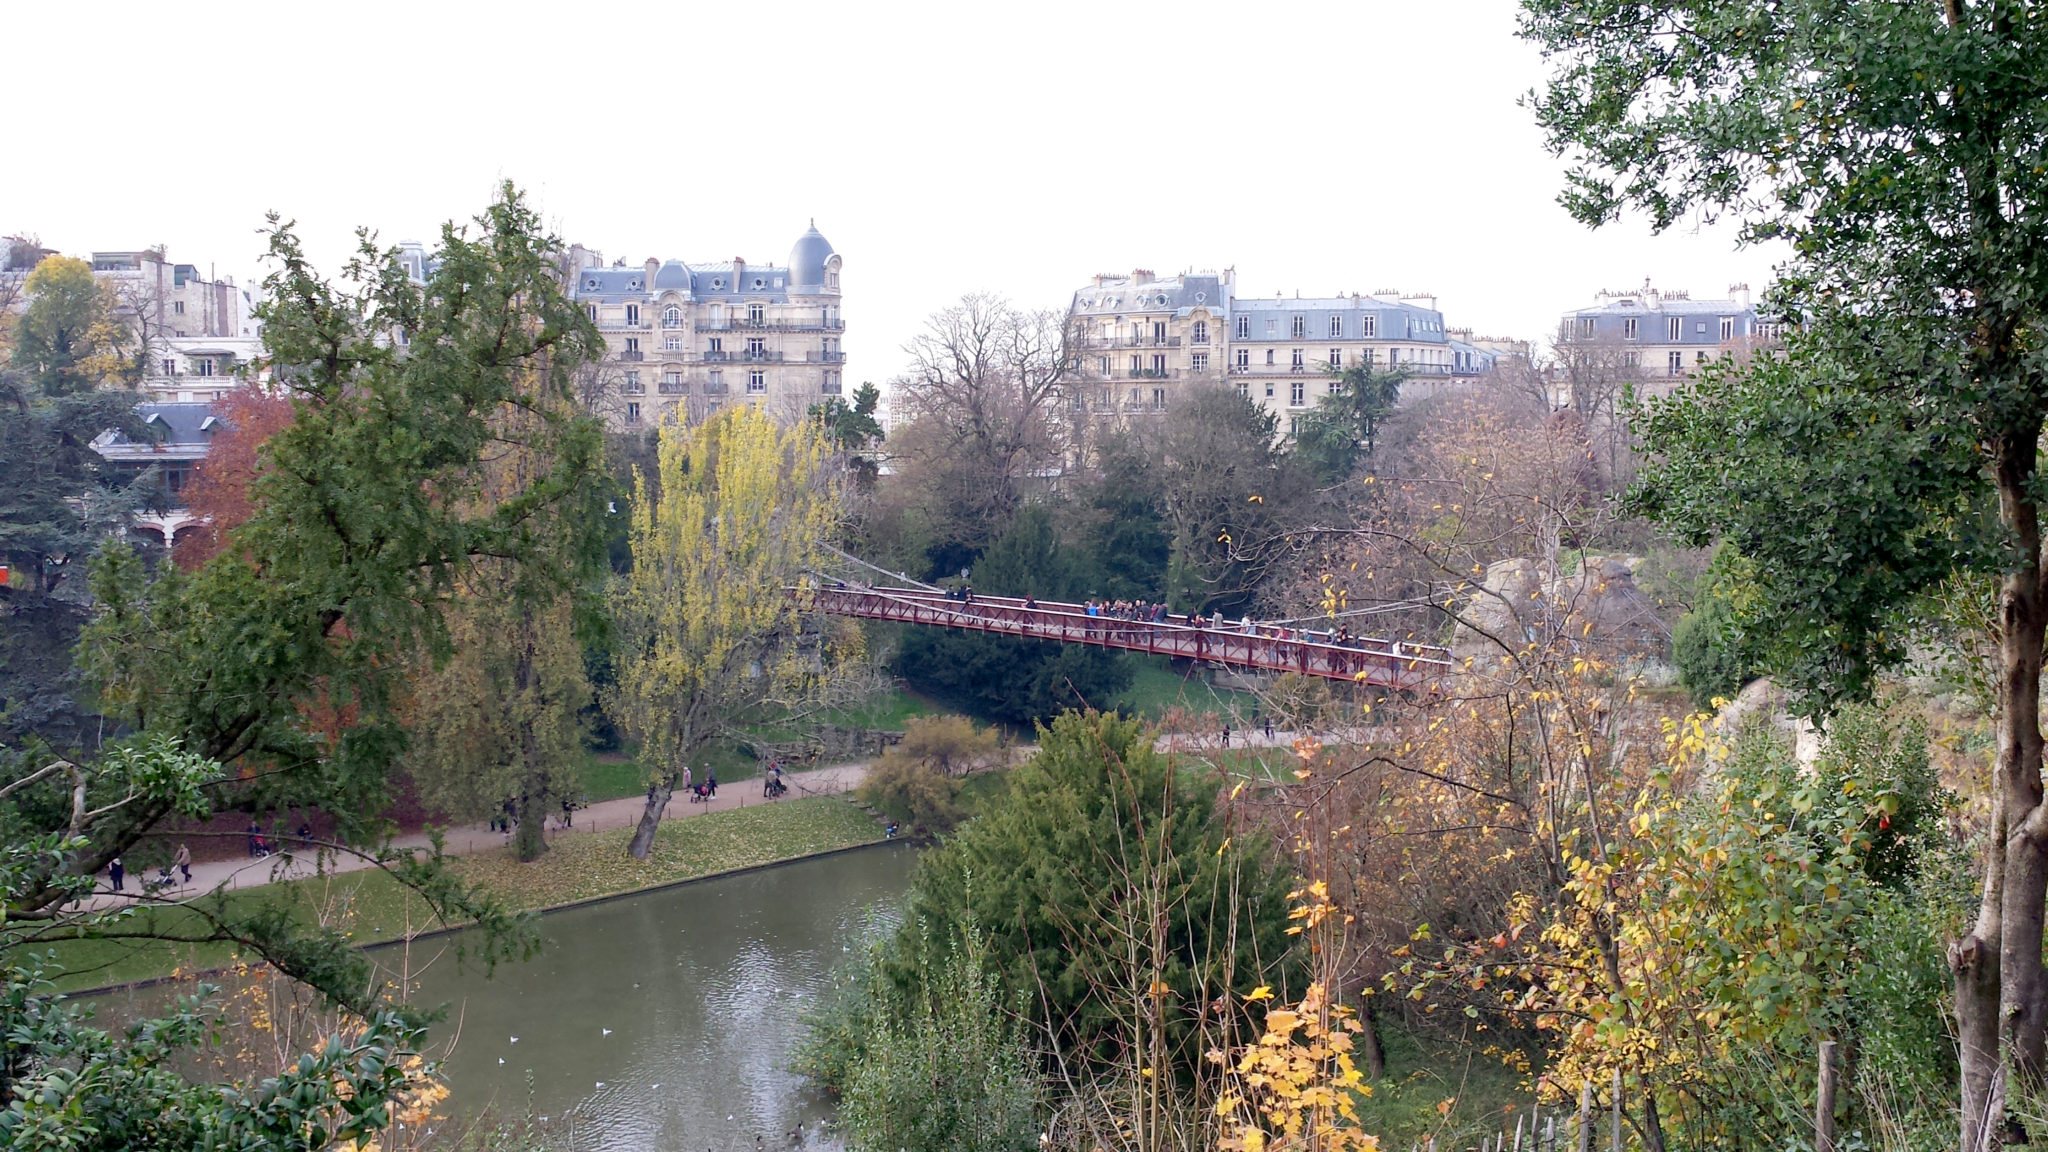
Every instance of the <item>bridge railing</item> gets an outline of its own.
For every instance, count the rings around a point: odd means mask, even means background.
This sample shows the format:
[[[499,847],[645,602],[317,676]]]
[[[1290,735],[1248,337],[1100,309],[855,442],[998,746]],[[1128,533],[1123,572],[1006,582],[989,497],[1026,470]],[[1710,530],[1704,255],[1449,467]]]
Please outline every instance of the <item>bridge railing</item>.
[[[982,596],[966,602],[924,590],[837,584],[791,590],[793,595],[809,599],[818,609],[838,615],[949,627],[1135,651],[1272,671],[1292,671],[1323,678],[1408,688],[1422,688],[1451,670],[1448,650],[1376,638],[1354,638],[1348,643],[1311,639],[1292,629],[1282,637],[1223,623],[1196,627],[1180,616],[1156,622],[1087,614],[1083,605]]]

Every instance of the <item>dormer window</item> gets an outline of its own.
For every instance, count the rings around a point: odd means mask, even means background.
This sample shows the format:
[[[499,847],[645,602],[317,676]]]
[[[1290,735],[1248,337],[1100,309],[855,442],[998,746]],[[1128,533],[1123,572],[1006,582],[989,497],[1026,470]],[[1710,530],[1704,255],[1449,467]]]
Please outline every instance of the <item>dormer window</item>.
[[[723,285],[723,279],[715,277],[711,282],[712,289],[722,289]]]
[[[764,279],[756,277],[753,283],[754,289],[759,290],[764,288],[765,284]]]
[[[199,427],[201,432],[210,434],[217,430],[223,423],[217,416],[209,415],[201,423]]]

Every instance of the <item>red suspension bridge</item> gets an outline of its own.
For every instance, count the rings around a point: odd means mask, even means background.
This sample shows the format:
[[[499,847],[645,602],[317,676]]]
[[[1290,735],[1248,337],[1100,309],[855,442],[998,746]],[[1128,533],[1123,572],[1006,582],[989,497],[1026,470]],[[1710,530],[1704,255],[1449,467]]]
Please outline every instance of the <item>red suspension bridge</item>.
[[[942,627],[1164,655],[1248,669],[1297,673],[1334,680],[1410,689],[1425,688],[1452,669],[1447,649],[1376,638],[1348,637],[1284,626],[1207,621],[1197,624],[1186,616],[1168,615],[1162,620],[1090,615],[1084,605],[976,595],[970,600],[956,599],[943,591],[830,582],[792,590],[818,609],[836,615]]]

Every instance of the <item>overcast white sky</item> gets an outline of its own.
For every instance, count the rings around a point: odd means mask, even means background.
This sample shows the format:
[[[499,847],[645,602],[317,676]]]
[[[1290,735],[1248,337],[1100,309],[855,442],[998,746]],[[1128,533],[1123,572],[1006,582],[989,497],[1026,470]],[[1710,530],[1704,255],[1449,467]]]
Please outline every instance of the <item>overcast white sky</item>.
[[[0,232],[32,232],[66,253],[167,244],[173,257],[249,281],[261,278],[259,226],[270,208],[296,219],[314,257],[337,268],[361,223],[390,241],[433,238],[440,220],[475,212],[502,177],[528,188],[562,236],[636,263],[650,256],[781,263],[811,217],[843,256],[851,379],[887,380],[924,317],[967,291],[996,290],[1023,304],[1058,308],[1095,271],[1237,268],[1240,295],[1432,291],[1451,325],[1537,340],[1599,288],[1654,283],[1717,297],[1735,280],[1762,287],[1776,254],[1737,250],[1727,229],[1653,236],[1638,222],[1587,233],[1554,203],[1561,173],[1517,99],[1545,74],[1538,54],[1515,38],[1513,0],[1252,4],[413,3],[11,4],[5,18],[18,106],[0,189]]]

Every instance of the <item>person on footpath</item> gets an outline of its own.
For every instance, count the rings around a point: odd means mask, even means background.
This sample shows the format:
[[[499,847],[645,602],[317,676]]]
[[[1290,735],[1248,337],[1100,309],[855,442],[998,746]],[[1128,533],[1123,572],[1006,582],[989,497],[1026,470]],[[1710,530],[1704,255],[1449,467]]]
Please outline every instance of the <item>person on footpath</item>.
[[[112,890],[116,892],[124,891],[124,879],[125,871],[124,866],[120,858],[116,856],[109,862],[109,874]]]
[[[687,764],[682,767],[680,778],[680,788],[686,795],[692,793],[693,783],[692,771]]]
[[[707,799],[715,799],[717,783],[715,767],[707,769],[706,784],[706,793]]]
[[[180,843],[177,847],[174,857],[173,864],[182,874],[184,882],[189,885],[192,881],[191,862],[191,855],[186,844]]]

